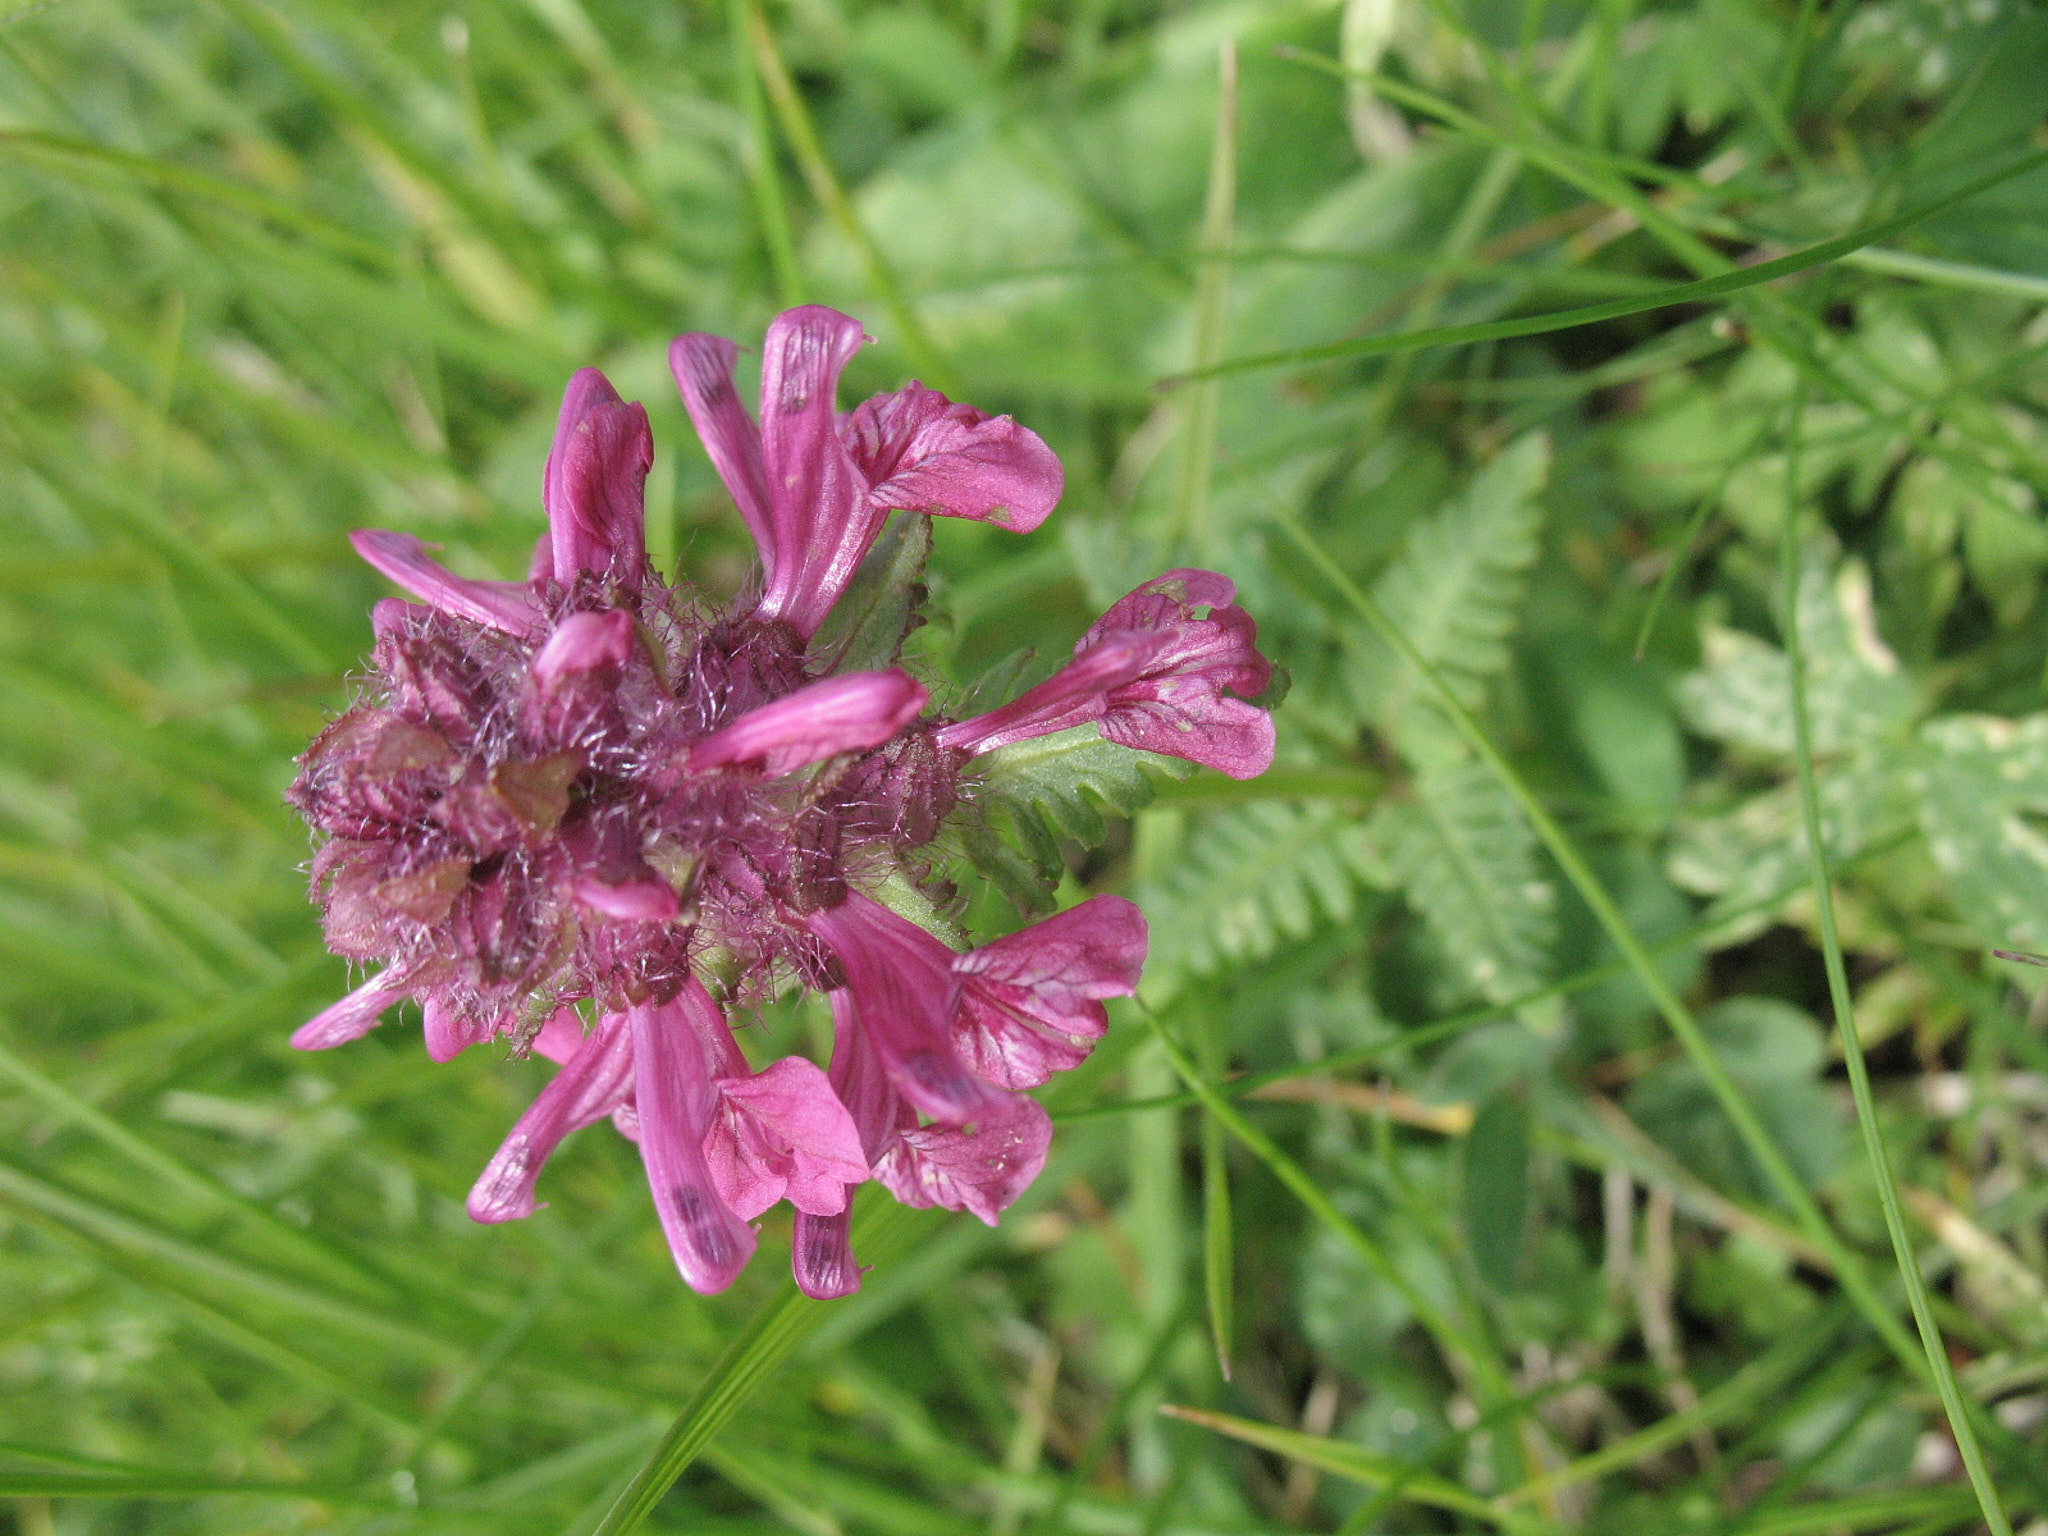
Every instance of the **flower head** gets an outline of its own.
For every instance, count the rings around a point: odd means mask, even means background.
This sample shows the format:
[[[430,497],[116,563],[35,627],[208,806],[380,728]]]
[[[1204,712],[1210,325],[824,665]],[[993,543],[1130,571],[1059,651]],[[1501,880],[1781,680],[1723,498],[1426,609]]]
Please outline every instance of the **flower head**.
[[[986,715],[959,722],[931,713],[927,687],[899,668],[821,673],[808,646],[892,513],[967,517],[1027,533],[1047,517],[1062,491],[1059,461],[1035,434],[915,383],[838,414],[838,376],[865,340],[856,321],[816,306],[785,312],[767,330],[759,424],[738,398],[731,342],[688,334],[669,353],[684,403],[760,550],[760,576],[729,611],[709,611],[648,566],[641,493],[653,452],[646,415],[589,368],[570,380],[542,485],[548,525],[524,582],[481,581],[448,571],[411,535],[368,530],[352,536],[359,554],[413,598],[376,604],[370,687],[307,749],[289,796],[318,836],[311,883],[331,949],[377,973],[292,1036],[306,1050],[355,1040],[406,997],[420,1002],[434,1060],[496,1038],[559,1065],[476,1183],[468,1208],[482,1222],[530,1215],[542,1166],[567,1134],[606,1116],[638,1142],[664,1231],[683,1278],[706,1292],[728,1285],[754,1249],[753,1220],[783,1199],[795,1208],[794,1268],[811,1295],[842,1295],[860,1283],[848,1240],[851,1191],[873,1177],[906,1203],[968,1210],[992,1223],[1039,1172],[1051,1135],[1045,1112],[1023,1092],[1083,1060],[1108,1024],[1103,1000],[1134,990],[1145,947],[1144,920],[1128,902],[1103,896],[963,955],[880,898],[929,872],[941,827],[974,786],[977,758],[1028,737],[1093,722],[1105,739],[1251,776],[1271,761],[1272,723],[1252,702],[1270,674],[1228,580],[1209,572],[1174,570],[1115,604],[1058,675]],[[727,1008],[763,1003],[795,984],[829,995],[836,1030],[829,1073],[796,1056],[753,1070],[728,1024]]]

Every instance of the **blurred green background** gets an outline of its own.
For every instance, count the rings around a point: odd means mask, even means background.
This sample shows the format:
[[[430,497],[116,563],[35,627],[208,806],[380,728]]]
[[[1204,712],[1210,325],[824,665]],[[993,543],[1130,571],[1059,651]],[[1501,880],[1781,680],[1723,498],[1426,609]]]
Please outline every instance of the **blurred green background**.
[[[2025,0],[908,0],[0,1],[0,1529],[48,1532],[590,1532],[733,1338],[759,1381],[643,1528],[713,1533],[1947,1532],[1986,1526],[1911,1322],[1829,997],[1831,952],[1869,1054],[1875,1128],[2001,1520],[2048,1531],[2048,991],[1988,948],[2047,949],[2048,173],[2026,165],[2048,106],[2048,13]],[[785,1214],[731,1294],[698,1299],[672,1273],[631,1146],[597,1126],[557,1157],[531,1220],[474,1227],[461,1196],[544,1072],[485,1049],[431,1068],[408,1018],[332,1055],[292,1054],[288,1031],[344,985],[303,898],[304,832],[280,803],[294,755],[347,695],[381,585],[343,542],[357,525],[416,530],[470,575],[523,569],[558,389],[593,362],[653,414],[652,550],[714,597],[737,590],[751,552],[666,380],[662,349],[683,328],[742,339],[799,298],[847,308],[879,339],[850,370],[849,399],[919,376],[1047,436],[1067,464],[1067,502],[1035,536],[942,525],[916,665],[961,688],[1023,647],[1058,656],[1110,599],[1175,562],[1227,571],[1290,677],[1277,767],[1261,782],[1110,776],[1017,790],[1008,825],[1082,889],[1130,893],[1152,919],[1145,1012],[1123,1007],[1094,1062],[1046,1092],[1061,1127],[1046,1175],[995,1231],[931,1212],[875,1236],[860,1297],[813,1307],[784,1292]],[[1255,368],[1159,390],[1192,365],[1610,302],[1635,311],[1573,328]],[[1908,212],[2010,165],[2020,172],[1787,280],[1674,303],[1662,294]],[[754,1040],[814,1039],[815,1017],[774,1010]],[[1836,878],[1818,901],[1812,825]]]

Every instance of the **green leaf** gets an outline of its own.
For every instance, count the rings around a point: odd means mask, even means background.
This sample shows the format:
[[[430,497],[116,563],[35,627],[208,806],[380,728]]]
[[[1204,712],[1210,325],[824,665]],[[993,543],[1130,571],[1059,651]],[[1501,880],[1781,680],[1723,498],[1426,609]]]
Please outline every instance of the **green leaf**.
[[[1380,1456],[1348,1443],[1220,1413],[1170,1405],[1162,1411],[1294,1461],[1299,1461],[1329,1473],[1378,1488],[1397,1488],[1409,1501],[1465,1514],[1507,1531],[1534,1528],[1530,1518],[1507,1512],[1449,1482],[1391,1457]]]
[[[1530,1209],[1530,1114],[1526,1098],[1515,1092],[1496,1097],[1480,1111],[1463,1143],[1464,1163],[1462,1214],[1466,1240],[1479,1276],[1496,1294],[1507,1295],[1513,1291]]]
[[[880,536],[810,642],[808,653],[813,671],[833,673],[881,669],[896,663],[907,635],[921,620],[917,613],[925,599],[924,572],[933,544],[929,516],[906,513],[896,516]]]
[[[1108,836],[1108,817],[1132,815],[1152,801],[1156,777],[1184,780],[1194,772],[1193,765],[1103,741],[1092,724],[1000,748],[979,761],[979,780],[972,797],[977,813],[965,830],[966,849],[977,867],[1025,910],[1050,910],[1052,890],[1064,869],[1060,845],[1065,838],[1092,847]]]
[[[1877,631],[1870,577],[1862,563],[1851,559],[1832,571],[1811,554],[1802,572],[1799,611],[1811,696],[1815,753],[1826,756],[1893,738],[1920,708],[1919,693]],[[1793,750],[1789,665],[1782,651],[1752,635],[1711,625],[1702,635],[1706,666],[1682,680],[1677,696],[1687,724],[1700,735],[1777,757],[1789,757]]]
[[[2048,714],[2011,720],[1987,716],[1955,716],[1932,721],[1921,731],[1921,748],[1906,776],[1916,798],[1920,823],[1962,921],[1988,945],[2036,950],[2048,947]]]

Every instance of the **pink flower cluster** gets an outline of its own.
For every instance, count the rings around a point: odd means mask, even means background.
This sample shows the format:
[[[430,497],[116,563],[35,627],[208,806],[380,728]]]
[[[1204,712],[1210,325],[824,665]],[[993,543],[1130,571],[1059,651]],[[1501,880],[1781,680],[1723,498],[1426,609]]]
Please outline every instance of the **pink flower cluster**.
[[[637,1144],[680,1273],[703,1292],[729,1285],[756,1246],[752,1220],[784,1198],[796,1209],[793,1269],[805,1292],[827,1298],[858,1289],[847,1219],[852,1190],[874,1178],[907,1204],[970,1211],[992,1224],[1042,1168],[1051,1126],[1027,1091],[1084,1059],[1107,1027],[1104,1000],[1135,989],[1147,940],[1132,903],[1104,895],[963,954],[882,899],[929,871],[929,844],[975,785],[976,759],[1011,743],[1091,723],[1105,739],[1250,778],[1271,763],[1272,721],[1252,703],[1270,677],[1229,580],[1206,571],[1173,570],[1114,604],[1053,677],[984,715],[953,721],[903,669],[829,672],[809,646],[892,512],[966,517],[1029,533],[1060,499],[1062,468],[1037,435],[916,384],[837,413],[838,377],[866,337],[850,317],[812,306],[778,316],[765,336],[759,425],[737,397],[734,344],[705,334],[678,337],[669,355],[688,412],[761,551],[760,579],[730,611],[708,612],[655,574],[645,557],[642,488],[653,455],[647,416],[590,369],[570,381],[543,481],[548,526],[524,583],[473,581],[448,572],[410,535],[359,531],[355,549],[415,600],[376,604],[371,689],[311,744],[289,796],[318,836],[311,881],[331,949],[378,972],[293,1035],[301,1049],[336,1047],[369,1031],[395,1001],[417,999],[435,1061],[495,1038],[560,1066],[474,1185],[469,1212],[487,1223],[530,1214],[544,1161],[567,1134],[606,1115]],[[725,1006],[763,1003],[795,983],[828,995],[836,1032],[829,1073],[796,1056],[754,1071],[733,1037]]]

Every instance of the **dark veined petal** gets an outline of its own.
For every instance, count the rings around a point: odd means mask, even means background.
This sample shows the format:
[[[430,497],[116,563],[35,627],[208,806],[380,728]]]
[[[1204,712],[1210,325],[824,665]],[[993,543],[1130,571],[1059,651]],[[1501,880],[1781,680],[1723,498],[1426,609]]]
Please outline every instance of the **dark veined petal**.
[[[478,1222],[495,1223],[527,1216],[536,1209],[535,1184],[545,1162],[565,1136],[606,1116],[625,1102],[633,1089],[633,1054],[630,1030],[623,1015],[604,1015],[587,1038],[582,1036],[572,1009],[558,1010],[535,1045],[538,1054],[562,1055],[561,1069],[524,1112],[476,1182],[467,1200],[468,1213]]]
[[[549,522],[548,575],[566,584],[583,571],[600,575],[613,571],[629,583],[637,583],[645,554],[644,482],[652,462],[652,437],[644,407],[623,402],[601,372],[589,367],[574,375],[565,393],[544,475],[543,499]]]
[[[760,431],[737,394],[733,377],[738,349],[730,340],[702,333],[690,333],[675,338],[669,349],[669,363],[688,413],[709,458],[739,510],[762,556],[765,570],[772,576],[773,530],[770,493]]]
[[[838,434],[835,402],[839,375],[867,339],[859,322],[827,307],[812,305],[786,311],[769,324],[764,343],[760,426],[769,502],[769,539],[763,550],[767,579],[759,610],[762,616],[784,620],[807,638],[825,617],[872,543],[885,514],[869,508],[866,483]]]
[[[640,1148],[655,1204],[673,1259],[686,1282],[703,1294],[726,1289],[754,1252],[756,1235],[719,1196],[706,1161],[704,1143],[717,1107],[718,1096],[701,1041],[710,1023],[692,1016],[702,1011],[722,1020],[716,1004],[692,977],[670,1003],[638,1005],[628,1011],[633,1046],[634,1094]]]
[[[807,1059],[791,1057],[776,1061],[758,1073],[719,1079],[720,1106],[704,1147],[714,1183],[722,1197],[742,1219],[751,1220],[786,1197],[802,1212],[826,1216],[845,1210],[850,1189],[870,1176],[858,1131],[848,1111],[835,1096],[824,1071]]]
[[[1042,1170],[1050,1144],[1051,1122],[1044,1109],[1033,1100],[1016,1095],[1003,1112],[966,1127],[931,1126],[904,1132],[876,1166],[876,1177],[905,1205],[969,1211],[991,1227]]]
[[[958,986],[950,968],[955,953],[924,929],[855,891],[839,905],[813,914],[807,919],[810,929],[830,947],[846,974],[845,994],[859,1035],[873,1047],[896,1091],[916,1109],[936,1120],[957,1125],[1000,1113],[1009,1098],[975,1076],[961,1060],[951,1041],[950,1019]]]
[[[1147,950],[1147,925],[1137,906],[1118,896],[1100,895],[953,960],[953,968],[964,984],[953,1022],[954,1041],[971,1067],[986,1080],[1012,1090],[1033,1088],[1084,1060],[1108,1026],[1103,999],[1134,994]]]
[[[1148,582],[1115,604],[1076,646],[1075,660],[1042,684],[988,714],[947,726],[937,733],[942,743],[974,754],[1011,743],[1093,721],[1105,739],[1130,747],[1196,762],[1242,780],[1255,777],[1271,765],[1275,744],[1271,714],[1248,701],[1271,683],[1271,666],[1256,648],[1256,625],[1234,602],[1233,583],[1213,572],[1178,568]]]

